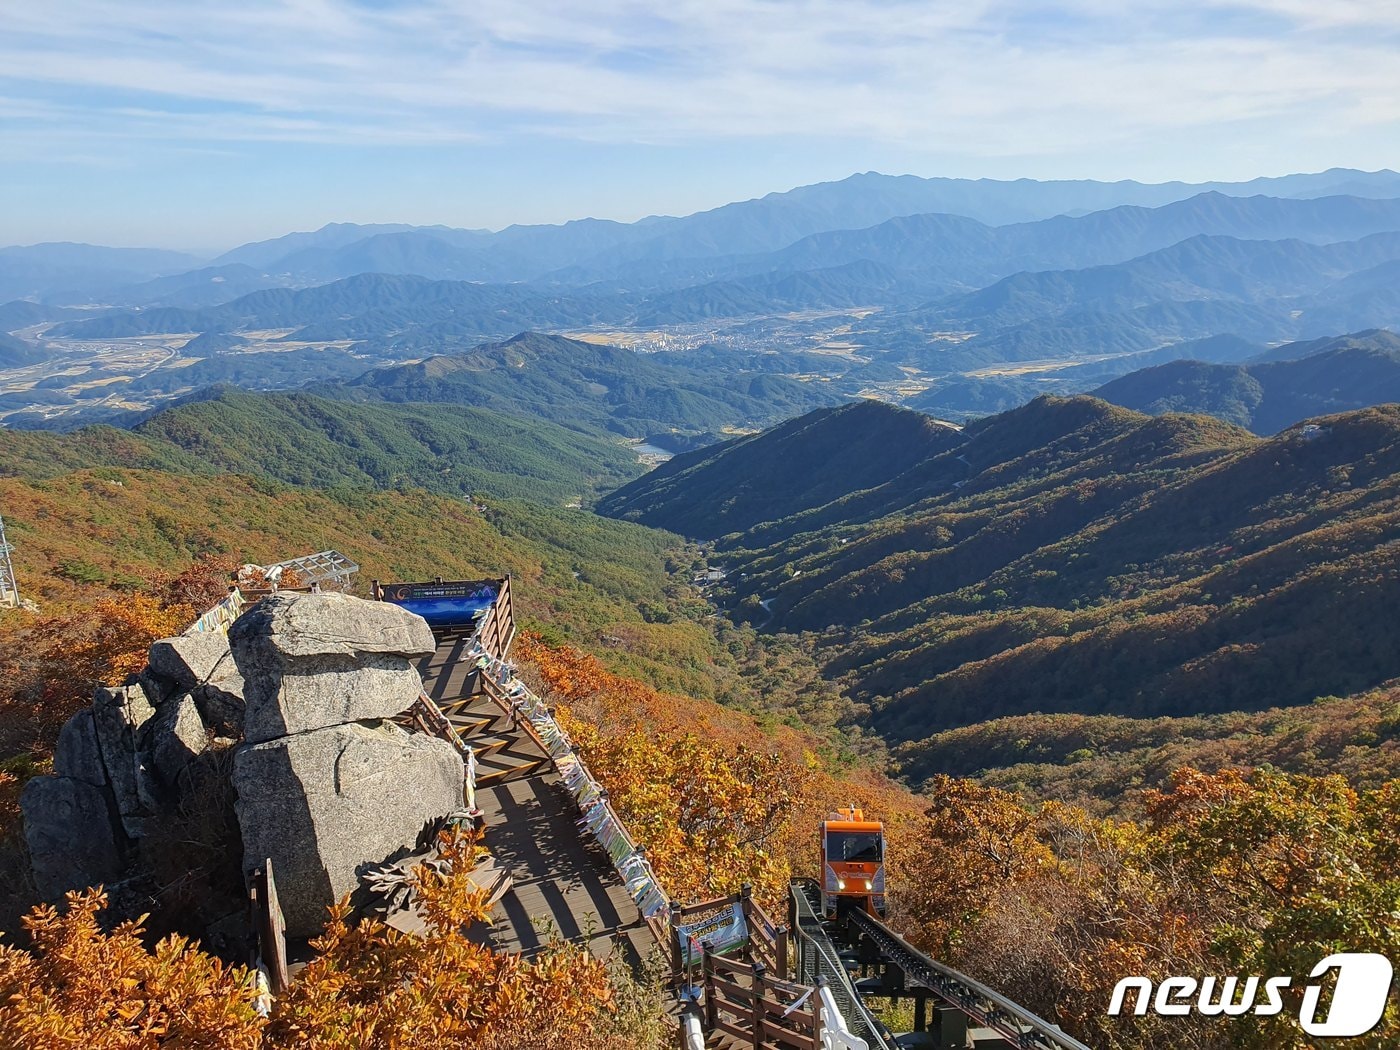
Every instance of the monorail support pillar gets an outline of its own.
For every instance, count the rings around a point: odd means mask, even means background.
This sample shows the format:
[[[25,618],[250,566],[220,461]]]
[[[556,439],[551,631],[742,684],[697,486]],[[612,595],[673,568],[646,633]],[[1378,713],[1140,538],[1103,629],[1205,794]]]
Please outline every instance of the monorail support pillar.
[[[968,1044],[968,1017],[955,1007],[938,1007],[938,1017],[937,1046],[946,1050],[965,1050]]]

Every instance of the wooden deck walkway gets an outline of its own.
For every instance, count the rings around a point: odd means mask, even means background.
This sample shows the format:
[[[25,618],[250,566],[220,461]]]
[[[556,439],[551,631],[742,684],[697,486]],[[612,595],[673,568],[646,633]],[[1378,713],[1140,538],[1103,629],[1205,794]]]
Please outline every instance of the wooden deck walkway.
[[[466,659],[470,633],[442,633],[437,652],[420,664],[425,690],[479,756],[476,801],[485,818],[484,847],[513,877],[513,887],[493,909],[493,928],[483,940],[493,948],[532,956],[554,936],[587,945],[600,958],[616,950],[635,968],[657,947],[654,938],[601,847],[577,827],[578,807],[533,739],[476,687],[475,670]]]

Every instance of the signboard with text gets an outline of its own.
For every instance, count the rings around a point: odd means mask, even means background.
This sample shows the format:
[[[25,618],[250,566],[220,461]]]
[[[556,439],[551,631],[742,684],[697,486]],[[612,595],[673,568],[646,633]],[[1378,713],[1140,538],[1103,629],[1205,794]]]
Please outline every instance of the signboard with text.
[[[479,619],[494,603],[499,592],[498,581],[437,581],[422,583],[395,583],[380,585],[377,590],[378,598],[396,604],[422,617],[433,627],[467,626]]]

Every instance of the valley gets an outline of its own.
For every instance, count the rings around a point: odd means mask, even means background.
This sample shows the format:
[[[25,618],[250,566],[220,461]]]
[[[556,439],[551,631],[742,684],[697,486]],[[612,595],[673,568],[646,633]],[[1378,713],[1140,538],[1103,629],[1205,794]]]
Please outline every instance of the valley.
[[[0,426],[59,427],[98,420],[130,418],[219,382],[234,383],[248,389],[274,389],[297,386],[310,379],[338,375],[357,375],[374,362],[353,353],[351,341],[315,343],[287,339],[291,329],[243,333],[243,344],[213,356],[200,356],[199,346],[191,346],[201,335],[192,332],[109,339],[45,338],[46,325],[27,333],[28,338],[45,343],[48,357],[41,363],[0,372]],[[256,355],[288,355],[274,360]]]
[[[1171,415],[1156,420],[1087,398],[1041,400],[955,431],[911,412],[872,403],[818,412],[771,431],[680,456],[601,501],[600,511],[714,543],[728,575],[713,589],[725,610],[764,629],[803,637],[828,675],[858,707],[860,724],[882,736],[914,783],[950,767],[964,773],[1035,760],[1037,742],[1073,713],[1084,739],[1112,751],[1093,727],[1097,716],[1115,716],[1120,727],[1175,724],[1177,734],[1204,729],[1188,719],[1364,693],[1400,677],[1400,653],[1375,629],[1398,584],[1394,533],[1397,421],[1394,405],[1329,417],[1266,441],[1207,417]],[[1029,751],[946,751],[945,739],[969,748],[992,718],[1027,735]],[[1111,789],[1100,801],[1123,803],[1132,793]]]
[[[310,383],[356,378],[370,369],[419,362],[420,356],[395,356],[395,346],[377,347],[351,339],[313,340],[298,338],[298,327],[236,331],[227,335],[187,332],[104,338],[51,336],[52,323],[15,333],[16,337],[44,348],[41,361],[0,370],[0,425],[64,429],[90,422],[130,420],[218,383],[254,390],[294,389]],[[554,334],[598,345],[622,347],[634,353],[683,356],[703,348],[708,363],[732,353],[735,371],[759,371],[798,382],[836,384],[844,394],[898,398],[910,389],[905,384],[844,382],[845,372],[870,360],[850,354],[853,347],[834,344],[864,312],[854,315],[829,311],[679,324],[647,329],[563,329]],[[836,358],[830,367],[813,368],[812,355]],[[506,325],[494,333],[504,338],[518,333]],[[756,421],[735,417],[736,425]]]

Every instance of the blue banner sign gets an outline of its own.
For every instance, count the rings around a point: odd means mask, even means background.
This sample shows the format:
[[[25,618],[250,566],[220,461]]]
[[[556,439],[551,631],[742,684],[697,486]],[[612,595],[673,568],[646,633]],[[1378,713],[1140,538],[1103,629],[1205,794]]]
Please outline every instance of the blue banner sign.
[[[448,581],[448,582],[389,584],[380,586],[379,593],[381,600],[391,602],[424,618],[431,627],[467,626],[479,619],[494,603],[498,594],[498,585],[488,581]]]

